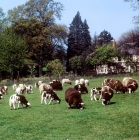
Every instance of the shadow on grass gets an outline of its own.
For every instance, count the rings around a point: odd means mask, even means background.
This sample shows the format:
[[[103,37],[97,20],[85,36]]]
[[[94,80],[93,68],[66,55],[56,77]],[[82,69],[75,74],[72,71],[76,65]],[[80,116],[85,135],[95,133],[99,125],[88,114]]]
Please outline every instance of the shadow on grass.
[[[115,102],[111,102],[107,105],[111,105],[117,103]]]

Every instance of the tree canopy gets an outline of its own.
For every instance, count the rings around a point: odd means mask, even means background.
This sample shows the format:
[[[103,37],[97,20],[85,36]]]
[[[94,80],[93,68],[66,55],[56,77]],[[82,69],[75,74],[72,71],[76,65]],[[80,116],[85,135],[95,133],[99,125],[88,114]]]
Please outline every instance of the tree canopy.
[[[33,60],[38,64],[39,74],[40,77],[42,74],[42,68],[46,63],[48,60],[52,60],[55,56],[55,52],[58,52],[59,49],[63,54],[64,52],[64,46],[63,48],[67,35],[67,30],[66,26],[62,25],[59,25],[55,24],[55,18],[61,19],[61,13],[63,10],[63,5],[59,2],[55,2],[52,0],[29,0],[29,1],[24,4],[25,5],[18,6],[18,7],[8,11],[8,17],[14,27],[15,32],[26,36],[26,40],[28,47],[28,57]],[[61,58],[64,59],[64,56]]]
[[[87,21],[82,22],[81,17],[79,12],[78,11],[74,18],[71,24],[70,25],[69,29],[68,42],[67,47],[68,45],[67,52],[67,70],[70,71],[69,60],[71,58],[75,56],[79,56],[83,54],[82,53],[88,49],[91,44],[91,38],[88,25],[87,26]]]
[[[20,36],[14,33],[15,32],[11,29],[13,28],[5,28],[5,29],[0,35],[0,68],[1,72],[3,70],[9,72],[11,76],[11,80],[13,80],[14,71],[17,71],[23,67],[25,63],[26,54],[27,50],[25,39],[24,40],[23,36]]]
[[[109,64],[113,62],[113,58],[117,56],[116,50],[111,46],[109,45],[102,45],[104,46],[97,47],[93,53],[88,56],[87,60],[90,64],[95,65],[105,64]]]
[[[102,45],[110,43],[113,39],[113,38],[109,32],[105,30],[103,31],[102,31],[98,37],[98,45],[102,46]]]

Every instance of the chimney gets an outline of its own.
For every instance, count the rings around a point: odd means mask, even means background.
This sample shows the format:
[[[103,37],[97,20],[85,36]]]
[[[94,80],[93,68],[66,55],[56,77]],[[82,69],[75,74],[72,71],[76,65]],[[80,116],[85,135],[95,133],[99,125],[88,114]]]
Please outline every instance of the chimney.
[[[116,43],[115,39],[113,39],[112,44],[112,45],[116,50]]]

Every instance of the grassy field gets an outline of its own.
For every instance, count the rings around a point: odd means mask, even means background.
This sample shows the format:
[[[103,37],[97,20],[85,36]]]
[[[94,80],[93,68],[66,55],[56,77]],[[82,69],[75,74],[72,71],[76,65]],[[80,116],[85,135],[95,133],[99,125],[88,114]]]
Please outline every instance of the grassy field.
[[[4,100],[0,100],[0,139],[3,140],[138,140],[139,138],[139,89],[133,94],[115,94],[111,100],[111,104],[106,106],[102,106],[101,101],[90,101],[90,89],[97,86],[101,86],[101,84],[105,77],[100,78],[94,78],[90,79],[90,85],[88,86],[89,94],[83,94],[82,98],[85,104],[85,109],[82,110],[78,109],[68,109],[66,103],[64,99],[64,93],[67,88],[72,86],[69,85],[64,85],[63,91],[56,91],[57,94],[61,100],[61,104],[55,103],[51,105],[40,104],[40,95],[38,89],[34,87],[34,94],[25,94],[27,100],[31,103],[31,107],[27,109],[21,107],[17,110],[10,110],[9,103],[9,96],[15,93],[10,85],[9,88],[8,95],[4,95]],[[122,76],[118,77],[112,77],[115,79],[123,80]],[[135,78],[139,81],[139,78],[136,76]],[[74,86],[73,82],[72,88]]]

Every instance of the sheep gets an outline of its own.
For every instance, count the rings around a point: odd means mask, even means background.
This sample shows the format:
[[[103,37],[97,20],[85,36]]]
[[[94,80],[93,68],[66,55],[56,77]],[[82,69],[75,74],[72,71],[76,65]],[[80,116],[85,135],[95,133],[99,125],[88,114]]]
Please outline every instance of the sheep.
[[[89,80],[85,79],[85,86],[89,86]]]
[[[62,87],[66,82],[66,84],[70,84],[71,86],[72,82],[68,79],[62,79]]]
[[[40,84],[44,83],[41,81],[39,81],[35,83],[35,87],[38,87],[39,89]]]
[[[80,84],[80,81],[79,80],[75,80],[75,85]]]
[[[22,91],[22,94],[26,92],[26,85],[24,84],[19,84],[18,87],[20,87]]]
[[[26,94],[29,93],[33,93],[33,86],[32,85],[28,85],[27,87],[26,85]]]
[[[84,84],[85,86],[85,81],[82,77],[80,80],[80,84]]]
[[[12,84],[14,85],[12,86],[14,91],[16,90],[17,86],[16,84]]]
[[[45,83],[41,83],[39,87],[40,94],[43,94],[41,93],[45,90],[51,89],[53,88],[49,85]]]
[[[18,86],[15,90],[15,92],[18,96],[19,95],[22,93],[22,89],[19,87]]]

